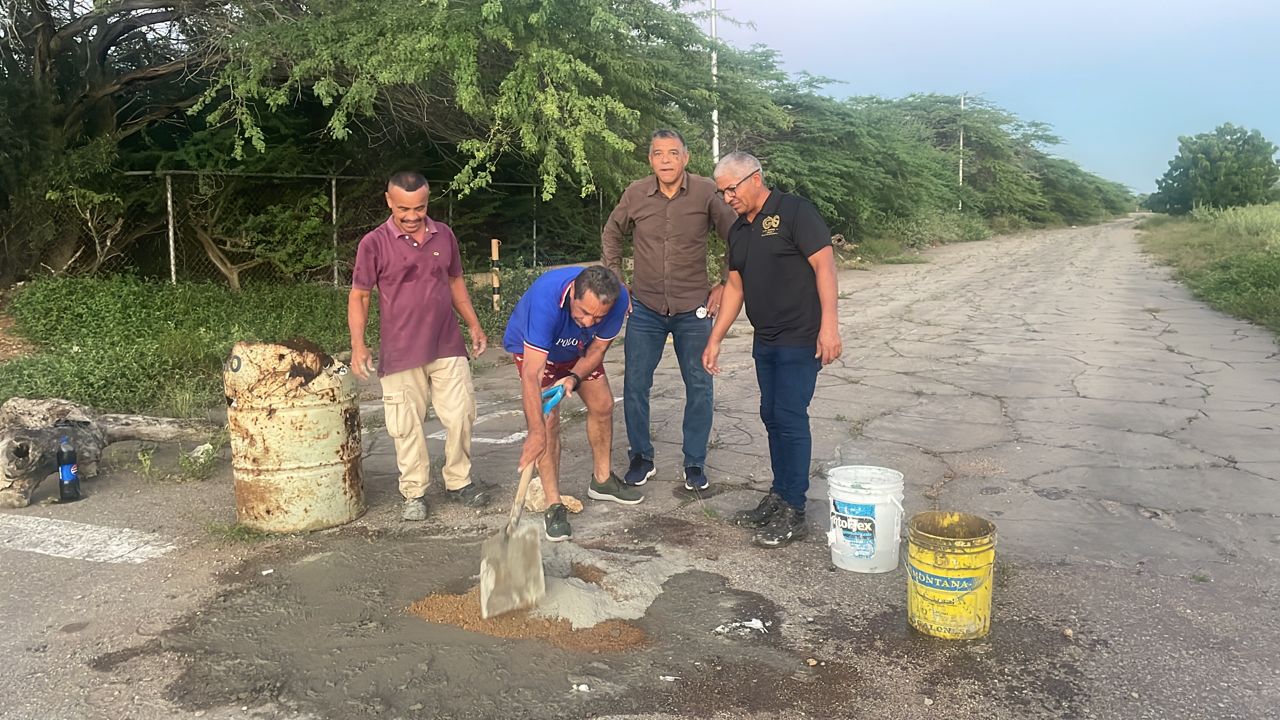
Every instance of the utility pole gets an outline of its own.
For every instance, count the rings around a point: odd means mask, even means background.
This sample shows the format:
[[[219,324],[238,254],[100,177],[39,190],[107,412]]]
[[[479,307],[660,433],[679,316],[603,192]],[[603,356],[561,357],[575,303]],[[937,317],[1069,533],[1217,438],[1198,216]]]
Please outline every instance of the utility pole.
[[[716,46],[717,40],[717,34],[716,23],[717,17],[716,0],[710,0],[711,16],[710,20],[712,47],[711,52],[711,68],[713,87],[713,102],[712,117],[713,135],[712,142],[713,164],[720,159],[719,137],[718,97],[715,93],[715,89],[718,82],[718,55]]]
[[[960,97],[959,149],[959,183],[960,193],[958,204],[958,210],[963,212],[963,195],[962,197],[964,178],[964,125],[963,114],[965,106],[965,95],[963,92]]]

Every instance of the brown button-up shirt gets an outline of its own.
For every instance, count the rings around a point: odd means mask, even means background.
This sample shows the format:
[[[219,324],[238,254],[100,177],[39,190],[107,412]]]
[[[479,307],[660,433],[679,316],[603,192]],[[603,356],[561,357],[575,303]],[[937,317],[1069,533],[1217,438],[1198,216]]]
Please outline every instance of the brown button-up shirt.
[[[724,239],[739,216],[716,193],[716,187],[712,179],[685,172],[678,192],[671,199],[661,192],[656,176],[652,175],[632,183],[626,190],[605,224],[602,233],[602,262],[621,276],[623,238],[629,231],[633,237],[634,273],[631,288],[634,299],[659,314],[674,314],[692,311],[706,302],[710,288],[706,261],[708,233],[714,229]]]

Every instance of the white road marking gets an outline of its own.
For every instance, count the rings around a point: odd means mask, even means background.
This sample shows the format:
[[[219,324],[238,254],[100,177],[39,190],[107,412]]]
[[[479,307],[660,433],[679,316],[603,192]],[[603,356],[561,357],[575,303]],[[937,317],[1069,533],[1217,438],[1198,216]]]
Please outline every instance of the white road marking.
[[[506,445],[522,441],[527,436],[527,431],[522,430],[507,435],[501,438],[490,438],[472,434],[472,443]],[[514,415],[523,416],[523,410],[508,410],[492,413],[488,413],[478,416],[473,426],[478,426],[487,421],[501,417]],[[445,440],[447,430],[441,429],[427,436],[430,439]]]
[[[473,433],[471,443],[503,445],[513,444],[524,440],[527,435],[527,431],[521,430],[499,438],[492,438],[480,436]],[[523,416],[523,409],[518,409],[488,413],[478,416],[473,426],[478,426],[490,420],[507,416]],[[429,438],[443,441],[446,437],[447,431],[442,429],[427,436]],[[579,414],[585,412],[585,407],[579,405],[568,412],[572,414]],[[623,398],[619,396],[614,398],[616,404],[622,402]]]
[[[109,563],[142,563],[170,552],[176,547],[152,534],[125,528],[114,528],[46,518],[6,514],[0,516],[0,548],[42,554],[57,557]]]

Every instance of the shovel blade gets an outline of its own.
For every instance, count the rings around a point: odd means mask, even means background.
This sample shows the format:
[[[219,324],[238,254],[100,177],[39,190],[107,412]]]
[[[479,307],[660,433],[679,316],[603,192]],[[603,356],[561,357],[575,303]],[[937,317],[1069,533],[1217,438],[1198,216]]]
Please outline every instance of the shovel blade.
[[[484,541],[482,545],[482,556],[480,574],[480,593],[481,617],[486,619],[514,610],[532,607],[545,593],[545,579],[540,550],[541,529],[531,524],[524,524],[508,534],[505,527],[496,535]]]

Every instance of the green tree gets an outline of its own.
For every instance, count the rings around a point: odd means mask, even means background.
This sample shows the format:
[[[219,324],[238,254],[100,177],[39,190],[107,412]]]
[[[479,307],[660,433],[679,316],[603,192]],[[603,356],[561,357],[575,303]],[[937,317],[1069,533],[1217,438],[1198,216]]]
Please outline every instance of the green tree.
[[[195,103],[205,85],[191,79],[199,68],[218,61],[217,51],[200,40],[223,32],[230,3],[186,1],[115,0],[111,2],[15,0],[0,5],[0,163],[0,285],[41,265],[56,273],[90,271],[108,257],[85,249],[93,247],[109,254],[123,251],[147,223],[126,222],[113,232],[114,223],[135,205],[142,184],[120,182],[116,174],[120,145]]]
[[[302,175],[337,166],[344,160],[336,143],[316,137],[319,123],[312,118],[314,108],[302,103],[285,112],[263,115],[258,126],[265,141],[262,152],[254,152],[237,161],[233,157],[235,131],[227,126],[202,127],[196,120],[189,123],[179,146],[159,152],[151,158],[160,170],[185,170],[199,173],[196,177],[180,176],[174,180],[179,233],[193,238],[231,289],[239,291],[243,271],[267,264],[278,277],[298,277],[333,263],[328,184],[316,178],[293,180],[268,175]]]
[[[1122,185],[1102,179],[1082,169],[1074,162],[1061,158],[1041,154],[1032,159],[1030,165],[1041,186],[1046,203],[1045,218],[1053,222],[1076,224],[1086,224],[1128,212],[1133,206],[1132,193]]]
[[[1178,154],[1169,162],[1169,169],[1157,182],[1157,191],[1147,199],[1147,206],[1155,211],[1177,214],[1186,213],[1199,206],[1219,208],[1265,203],[1271,200],[1280,172],[1275,156],[1278,148],[1255,130],[1250,130],[1227,123],[1216,128],[1214,132],[1180,137]]]
[[[769,181],[806,196],[816,205],[836,231],[854,238],[876,233],[892,218],[907,218],[955,207],[956,199],[953,168],[947,154],[929,145],[927,129],[900,111],[871,98],[855,98],[842,101],[817,93],[825,80],[803,76],[796,82],[778,83],[772,94],[773,101],[789,113],[789,125],[762,137],[753,148],[767,166]]]
[[[512,154],[522,159],[548,198],[564,183],[586,194],[634,149],[639,119],[688,114],[710,115],[710,78],[694,85],[687,81],[708,59],[708,40],[690,18],[666,5],[644,0],[316,0],[299,6],[272,3],[225,40],[224,52],[230,59],[204,97],[214,119],[235,121],[246,141],[264,147],[254,110],[259,101],[273,112],[289,107],[301,96],[313,96],[331,110],[326,131],[339,140],[358,136],[363,124],[375,131],[420,132],[453,151],[455,186],[465,191],[485,186],[503,171],[499,163]]]
[[[1028,122],[982,98],[970,97],[961,113],[959,97],[930,94],[919,94],[887,102],[928,130],[934,147],[951,154],[955,163],[963,152],[965,167],[963,198],[965,206],[976,210],[988,218],[1003,215],[1015,216],[1039,222],[1045,222],[1046,199],[1030,165],[1040,149],[1060,142],[1043,123]],[[960,151],[960,134],[963,126],[964,146]]]
[[[537,216],[539,259],[581,260],[596,251],[601,216],[630,181],[648,172],[644,156],[648,133],[661,126],[679,129],[691,145],[694,172],[710,172],[711,110],[720,109],[721,150],[747,149],[764,159],[771,181],[811,197],[837,231],[857,237],[912,228],[913,242],[929,242],[937,219],[967,223],[1008,215],[1039,223],[1078,221],[1111,211],[1115,187],[1044,151],[1059,141],[1041,124],[1025,121],[981,98],[970,100],[962,116],[956,96],[916,95],[898,100],[832,98],[822,78],[789,75],[772,49],[719,47],[719,79],[710,79],[710,40],[680,0],[79,0],[9,0],[0,19],[0,283],[39,272],[88,273],[121,255],[141,268],[143,247],[129,244],[163,218],[163,185],[150,178],[120,179],[120,170],[194,170],[203,174],[174,194],[184,225],[234,287],[243,268],[270,264],[274,276],[303,274],[332,260],[332,243],[325,232],[327,199],[317,187],[248,178],[254,172],[383,177],[392,170],[414,168],[436,181],[432,196],[447,199],[464,240],[500,236],[512,252],[530,251],[532,218]],[[954,175],[963,151],[965,186]],[[377,187],[358,190],[376,205]],[[960,199],[968,217],[954,215]]]

